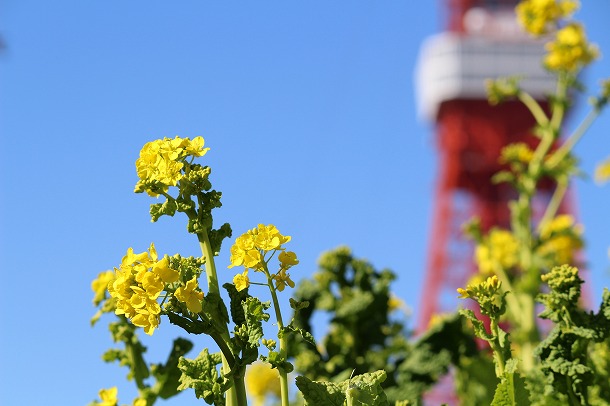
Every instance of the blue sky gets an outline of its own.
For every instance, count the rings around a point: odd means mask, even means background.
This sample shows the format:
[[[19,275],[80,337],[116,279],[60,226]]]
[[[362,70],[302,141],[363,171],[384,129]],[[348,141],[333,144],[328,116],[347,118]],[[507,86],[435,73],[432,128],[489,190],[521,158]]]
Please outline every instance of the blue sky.
[[[4,0],[0,6],[0,32],[7,46],[0,55],[0,116],[2,200],[0,246],[4,291],[0,298],[0,401],[3,405],[84,404],[94,399],[100,388],[118,385],[122,402],[130,403],[133,392],[119,367],[102,363],[100,356],[112,343],[103,323],[92,329],[88,322],[92,314],[90,282],[99,272],[116,266],[129,246],[140,253],[154,240],[159,253],[198,255],[197,240],[185,232],[185,220],[179,217],[150,224],[148,208],[153,199],[131,193],[136,180],[134,162],[143,143],[161,137],[202,135],[211,149],[204,161],[212,167],[214,186],[223,192],[223,208],[216,213],[216,222],[230,222],[236,236],[259,223],[273,223],[293,238],[292,247],[302,261],[292,274],[297,278],[312,274],[320,252],[345,244],[380,268],[392,268],[399,276],[394,289],[413,308],[419,302],[430,226],[436,163],[432,125],[418,120],[415,107],[413,74],[420,41],[443,27],[437,1],[227,1],[150,1]],[[600,187],[587,178],[575,184],[578,212],[587,234],[593,296],[597,301],[603,286],[610,285],[607,250],[610,245],[610,186]],[[595,164],[610,154],[610,116],[607,111],[577,148],[585,173],[591,174]],[[588,25],[588,34],[610,58],[609,2],[588,2],[578,16]],[[165,320],[152,340],[146,339],[153,360],[160,361],[177,330]],[[582,79],[592,89],[600,77],[610,77],[608,56],[594,65]],[[584,115],[585,102],[572,112],[572,125]],[[196,404],[191,391],[172,404]],[[226,252],[217,260],[221,271],[228,262]]]

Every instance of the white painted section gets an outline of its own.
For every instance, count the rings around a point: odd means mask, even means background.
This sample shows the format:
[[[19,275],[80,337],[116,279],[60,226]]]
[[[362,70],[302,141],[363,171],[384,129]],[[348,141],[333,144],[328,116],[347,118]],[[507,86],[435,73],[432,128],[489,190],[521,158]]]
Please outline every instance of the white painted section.
[[[472,26],[470,35],[459,35],[455,33],[442,33],[427,39],[422,46],[416,70],[416,90],[419,116],[429,120],[434,120],[441,102],[458,98],[475,99],[487,99],[484,80],[517,75],[522,77],[521,87],[534,97],[540,99],[554,91],[556,79],[542,67],[542,59],[544,55],[544,41],[535,41],[514,32],[508,36],[506,31],[485,29],[485,24],[476,21],[476,14],[471,22]],[[493,36],[489,31],[501,34]]]

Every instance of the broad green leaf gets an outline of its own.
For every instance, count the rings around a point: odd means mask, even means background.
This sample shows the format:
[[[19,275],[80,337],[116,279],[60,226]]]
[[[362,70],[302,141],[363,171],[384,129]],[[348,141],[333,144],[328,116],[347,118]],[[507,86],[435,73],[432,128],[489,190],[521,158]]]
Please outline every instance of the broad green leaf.
[[[195,359],[190,360],[183,357],[179,359],[178,367],[182,373],[178,390],[182,390],[190,388],[194,389],[197,398],[203,398],[206,403],[218,406],[225,406],[224,393],[227,388],[227,381],[222,378],[218,373],[217,366],[222,362],[220,353],[210,354],[206,347]]]
[[[530,404],[528,391],[525,386],[525,381],[517,373],[506,373],[497,387],[491,406],[529,406]]]
[[[331,382],[318,382],[312,381],[303,376],[298,376],[296,379],[296,384],[305,399],[305,406],[343,406],[345,401],[345,395],[339,386]]]

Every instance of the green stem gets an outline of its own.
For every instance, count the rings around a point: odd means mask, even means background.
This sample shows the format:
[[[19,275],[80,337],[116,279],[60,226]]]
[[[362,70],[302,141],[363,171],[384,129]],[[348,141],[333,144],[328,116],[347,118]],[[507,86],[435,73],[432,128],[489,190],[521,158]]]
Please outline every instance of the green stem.
[[[557,82],[557,86],[555,96],[554,106],[550,123],[552,128],[556,130],[559,130],[563,121],[566,109],[567,89],[567,79],[564,75],[560,75]]]
[[[570,376],[566,376],[566,385],[568,394],[569,402],[570,400],[570,405],[581,405],[581,403],[577,396],[575,394],[573,388],[572,389],[573,382]]]
[[[599,115],[601,111],[597,108],[595,108],[589,112],[585,118],[573,133],[553,155],[549,158],[548,163],[549,169],[553,168],[563,160],[574,147],[590,127]]]
[[[555,216],[559,209],[561,203],[567,191],[568,186],[568,182],[567,178],[557,179],[557,185],[550,201],[546,209],[544,214],[539,223],[536,230],[540,233],[547,223]]]
[[[268,284],[272,298],[275,313],[278,326],[280,346],[279,351],[281,360],[287,360],[287,350],[288,344],[286,334],[282,331],[284,326],[276,290],[273,284],[273,280],[265,263],[263,270],[267,278]],[[289,406],[288,378],[287,373],[284,368],[278,368],[280,377],[281,401],[282,406]]]
[[[498,277],[503,286],[503,291],[513,293],[506,296],[506,301],[509,308],[509,313],[513,315],[520,314],[523,312],[521,306],[514,293],[515,292],[512,286],[512,284],[505,271],[500,266],[493,270]]]
[[[499,340],[499,327],[496,319],[492,317],[490,320],[490,329],[492,334],[494,338],[490,343],[494,352],[494,354],[497,360],[496,370],[496,374],[498,378],[502,378],[504,374],[505,368],[505,362],[503,350]]]
[[[547,124],[549,120],[546,114],[538,102],[530,95],[524,91],[520,91],[517,96],[520,101],[526,105],[540,126]]]
[[[207,232],[206,230],[197,233],[197,235],[202,253],[205,258],[205,263],[206,275],[208,286],[208,292],[220,295],[220,291],[213,253]],[[244,394],[243,398],[237,397],[237,386],[243,386],[243,381],[241,384],[237,383],[235,378],[231,376],[230,380],[232,384],[227,393],[226,406],[244,406],[248,404]],[[218,335],[219,341],[224,342],[227,347],[230,339],[228,327],[225,323],[224,328]],[[231,366],[225,354],[226,348],[225,351],[221,351],[222,357],[222,368],[224,375],[229,374],[231,370]]]
[[[534,296],[527,294],[519,296],[520,301],[523,312],[520,322],[521,331],[520,333],[523,338],[520,347],[520,357],[523,372],[527,373],[533,369],[535,361],[534,351],[538,341],[539,341],[539,334],[535,317],[535,307]]]
[[[197,233],[197,235],[202,253],[205,258],[205,265],[208,288],[208,293],[220,294],[218,279],[215,264],[214,257],[209,240],[208,235],[206,231],[201,231],[203,232]]]

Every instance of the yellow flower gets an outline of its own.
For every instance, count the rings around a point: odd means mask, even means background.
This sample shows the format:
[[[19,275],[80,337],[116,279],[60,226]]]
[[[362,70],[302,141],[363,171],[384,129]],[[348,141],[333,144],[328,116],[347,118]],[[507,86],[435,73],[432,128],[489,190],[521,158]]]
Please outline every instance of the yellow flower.
[[[299,262],[295,253],[291,251],[283,251],[279,254],[278,259],[283,267],[281,268],[287,269],[293,266],[298,264]]]
[[[286,285],[291,286],[289,287],[294,288],[295,284],[290,278],[290,274],[287,274],[285,270],[281,269],[279,272],[272,277],[276,282],[276,289],[280,292],[284,290]]]
[[[500,159],[500,163],[510,163],[514,162],[518,163],[527,164],[530,162],[533,157],[533,152],[531,148],[526,144],[522,142],[507,145],[502,149]]]
[[[101,389],[98,394],[102,402],[96,402],[100,406],[116,406],[118,403],[117,397],[118,391],[117,387],[112,387],[108,389]]]
[[[171,283],[176,282],[179,278],[179,272],[170,268],[169,265],[169,257],[164,255],[164,258],[153,265],[152,272],[156,275],[165,283]]]
[[[259,224],[257,229],[251,230],[255,236],[254,240],[256,248],[257,248],[263,251],[271,251],[279,248],[283,244],[289,242],[292,238],[289,236],[285,236],[281,235],[278,229],[273,225],[267,225]]]
[[[189,156],[199,157],[204,155],[210,148],[204,148],[204,140],[202,136],[197,136],[186,145],[185,146],[185,150]],[[184,139],[188,141],[188,138]]]
[[[184,287],[182,286],[178,288],[175,292],[174,296],[181,302],[186,303],[188,310],[194,313],[199,313],[202,309],[202,305],[201,301],[203,300],[204,294],[202,291],[198,290],[198,283],[196,277],[194,277],[188,281]]]
[[[494,274],[496,267],[507,269],[514,267],[518,262],[518,242],[511,232],[501,229],[493,228],[483,240],[475,249],[475,259],[480,271],[484,274]]]
[[[500,289],[502,284],[499,280],[495,274],[482,282],[470,285],[465,288],[458,288],[457,291],[459,294],[459,298],[465,299],[466,298],[478,299],[484,297],[492,297]]]
[[[127,249],[127,253],[123,258],[119,268],[115,268],[113,278],[108,282],[107,287],[110,296],[116,299],[115,314],[119,315],[123,314],[130,319],[133,324],[139,327],[143,327],[146,334],[152,335],[159,324],[161,310],[157,299],[165,288],[166,283],[170,283],[178,280],[178,273],[169,268],[168,257],[164,257],[161,261],[157,261],[158,256],[153,243],[146,252],[135,254],[132,248]]]
[[[250,278],[248,278],[248,269],[246,269],[243,273],[235,275],[233,278],[233,283],[238,292],[240,292],[245,289],[247,289],[250,285]]]
[[[518,20],[525,30],[531,34],[536,36],[544,34],[555,28],[559,19],[566,18],[570,16],[578,8],[579,4],[576,0],[525,0],[516,6],[516,12]]]
[[[148,335],[152,335],[154,331],[159,325],[159,319],[158,315],[142,313],[138,313],[138,314],[134,316],[131,320],[134,325],[140,327],[144,328],[145,333]]]
[[[252,240],[252,248],[243,248],[250,245],[243,244],[243,241],[239,241],[241,237],[239,237],[236,242],[231,248],[231,255],[229,268],[237,266],[243,266],[252,269],[256,269],[260,266],[263,259],[259,250],[255,249]],[[247,236],[244,240],[251,240],[251,236]]]
[[[273,395],[279,398],[281,389],[280,386],[279,374],[277,369],[272,369],[270,365],[262,362],[255,362],[248,367],[245,378],[245,382],[247,389],[249,395],[253,397],[255,406],[261,406],[265,404],[266,395]]]
[[[575,224],[574,218],[570,215],[563,214],[556,217],[543,226],[540,232],[541,244],[538,249],[538,253],[549,258],[553,261],[552,265],[559,265],[571,263],[573,259],[575,252],[583,246],[582,237],[582,226]]]
[[[598,183],[602,183],[607,181],[610,180],[610,157],[603,162],[597,166],[595,173],[595,179]]]
[[[195,137],[192,141],[188,138],[181,138],[177,136],[173,139],[168,138],[160,139],[146,143],[140,151],[140,156],[136,161],[136,170],[139,180],[135,188],[135,192],[141,192],[145,191],[152,196],[157,196],[158,189],[166,193],[170,186],[176,186],[183,176],[182,171],[185,159],[189,156],[198,157],[203,156],[210,148],[203,148],[204,142],[203,137]]]
[[[233,279],[233,283],[238,291],[242,291],[250,286],[250,281],[248,275],[248,269],[245,269],[243,273],[235,275]]]
[[[107,287],[110,281],[114,279],[114,271],[106,271],[101,273],[100,273],[96,279],[92,281],[91,286],[92,289],[95,294],[93,301],[96,306],[105,299],[105,294],[107,290]]]
[[[274,225],[266,225],[260,224],[255,228],[251,229],[236,239],[235,243],[231,248],[231,255],[229,268],[240,266],[251,269],[259,270],[265,260],[265,253],[272,251],[283,250],[282,245],[290,241],[292,237],[282,235]],[[298,262],[294,253],[286,253],[280,261],[284,260],[286,264],[291,263]]]
[[[559,30],[556,34],[555,40],[545,45],[548,53],[545,57],[544,62],[548,69],[558,71],[576,72],[598,57],[599,53],[596,46],[588,43],[583,27],[579,24],[575,23],[571,23]]]
[[[132,406],[147,406],[147,402],[146,399],[141,398],[137,398],[133,400]]]

